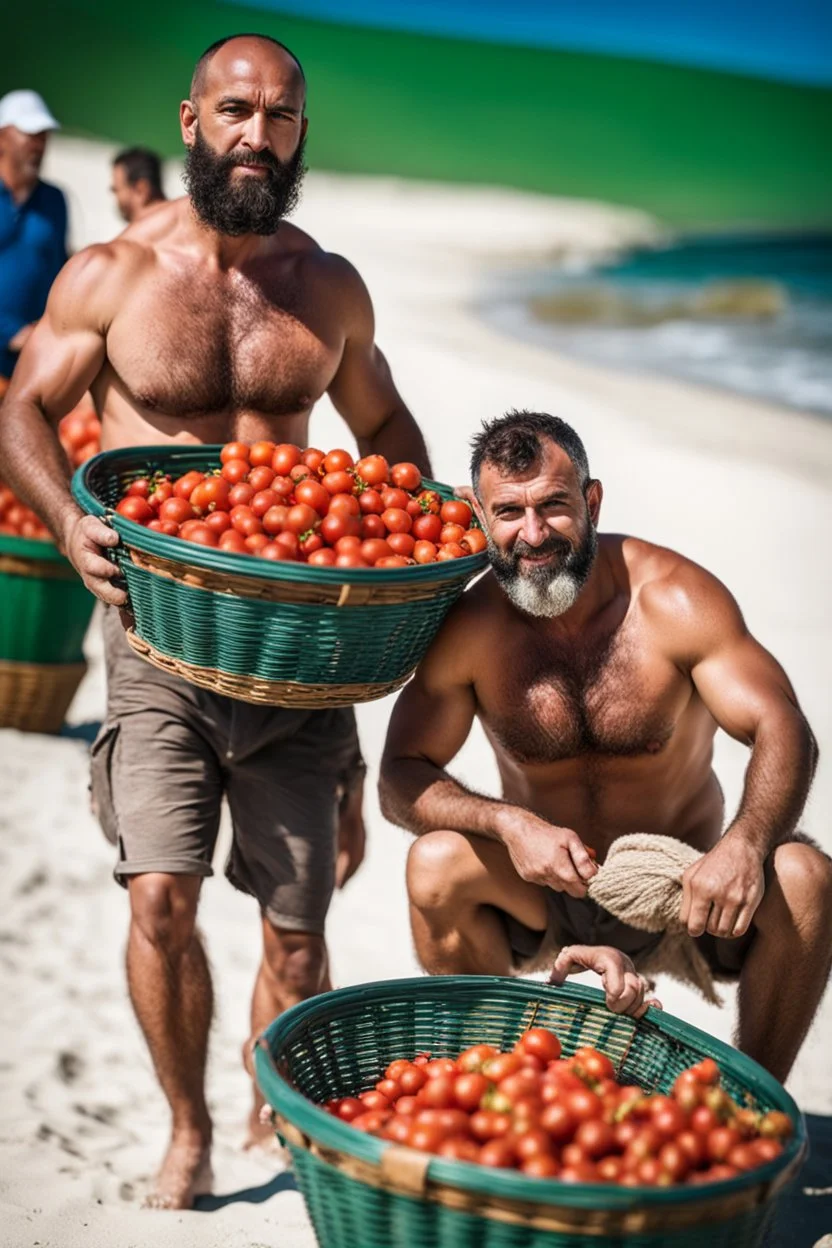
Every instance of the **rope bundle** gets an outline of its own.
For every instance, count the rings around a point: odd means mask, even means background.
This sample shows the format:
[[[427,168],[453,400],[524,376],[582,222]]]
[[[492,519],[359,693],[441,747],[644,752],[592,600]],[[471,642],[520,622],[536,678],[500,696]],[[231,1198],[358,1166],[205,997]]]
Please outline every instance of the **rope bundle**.
[[[715,989],[713,971],[699,948],[680,921],[683,873],[704,855],[676,838],[650,834],[631,834],[613,842],[605,861],[588,886],[588,895],[592,900],[629,926],[648,932],[665,932],[662,942],[640,963],[639,970],[651,975],[665,973],[692,984],[711,1003],[721,1005],[722,1001]]]

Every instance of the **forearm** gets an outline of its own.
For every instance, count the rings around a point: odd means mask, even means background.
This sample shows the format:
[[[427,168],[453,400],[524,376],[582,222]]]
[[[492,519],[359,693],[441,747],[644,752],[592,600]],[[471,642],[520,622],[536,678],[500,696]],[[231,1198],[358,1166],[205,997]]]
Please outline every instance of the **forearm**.
[[[502,801],[477,794],[464,786],[443,770],[426,760],[410,758],[400,758],[383,762],[379,789],[381,809],[388,820],[418,835],[441,829],[479,835],[502,842],[504,826],[513,808]]]
[[[745,779],[744,790],[738,813],[726,833],[735,839],[741,839],[765,856],[794,832],[808,796],[816,765],[818,754],[816,741],[808,724],[798,707],[791,707],[775,721],[771,717],[760,728],[756,734]]]
[[[393,410],[383,423],[370,438],[359,438],[358,443],[362,455],[371,454],[382,454],[390,463],[403,462],[411,462],[416,464],[424,475],[430,476],[432,471],[429,456],[423,436],[415,420],[406,407],[402,406]]]
[[[82,514],[72,499],[70,489],[71,469],[55,430],[38,404],[28,399],[12,398],[6,401],[0,413],[0,476],[46,523],[62,547],[68,523]]]

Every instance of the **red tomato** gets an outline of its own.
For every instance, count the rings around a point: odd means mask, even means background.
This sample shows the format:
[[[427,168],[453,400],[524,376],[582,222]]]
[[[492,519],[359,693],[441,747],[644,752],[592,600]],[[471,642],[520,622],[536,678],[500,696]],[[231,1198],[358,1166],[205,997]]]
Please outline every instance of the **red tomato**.
[[[194,524],[188,529],[187,533],[182,533],[183,539],[204,546],[215,547],[218,545],[218,536],[204,522],[199,522]]]
[[[294,494],[295,488],[295,484],[291,478],[287,476],[275,476],[270,485],[270,488],[280,495],[281,501],[285,502]]]
[[[249,454],[249,460],[253,468],[264,465],[271,467],[272,461],[275,451],[275,445],[272,441],[264,440],[254,442],[251,446]]]
[[[350,494],[354,487],[354,480],[351,475],[345,471],[335,471],[326,473],[322,479],[322,484],[325,489],[330,495],[345,494]]]
[[[475,1142],[465,1135],[450,1136],[440,1144],[437,1151],[439,1156],[457,1161],[477,1162],[479,1158],[480,1148]]]
[[[135,496],[143,498],[147,500],[151,490],[151,480],[145,476],[134,480],[126,489],[126,496]]]
[[[220,510],[211,513],[205,517],[205,522],[211,530],[219,536],[223,533],[232,528],[229,514],[225,511]]]
[[[249,458],[249,448],[248,444],[240,442],[229,442],[224,445],[220,454],[220,459],[223,465],[233,460],[243,460],[248,462]]]
[[[491,1110],[478,1110],[470,1117],[469,1129],[474,1138],[481,1141],[491,1140],[506,1135],[510,1129],[511,1120],[508,1114],[504,1114]]]
[[[320,519],[317,512],[312,507],[301,503],[290,508],[285,521],[285,528],[298,534],[305,533],[314,528],[318,523]]]
[[[388,531],[392,533],[409,533],[412,525],[412,519],[402,508],[388,508],[383,512],[382,519]]]
[[[309,468],[311,473],[317,474],[325,456],[324,452],[316,448],[308,448],[302,452],[301,462]]]
[[[443,526],[440,533],[440,543],[445,544],[455,543],[459,544],[465,535],[465,531],[460,525],[448,523]]]
[[[352,1120],[351,1125],[356,1128],[365,1132],[375,1134],[381,1130],[389,1118],[389,1113],[382,1111],[366,1111]]]
[[[425,564],[435,562],[437,555],[437,546],[433,543],[429,541],[416,541],[413,551],[413,558],[417,564]]]
[[[701,1105],[696,1107],[690,1115],[689,1124],[691,1129],[701,1135],[706,1135],[719,1126],[719,1120],[714,1112],[708,1106]]]
[[[585,1160],[569,1165],[563,1165],[559,1176],[560,1182],[575,1183],[589,1183],[596,1182],[598,1177],[595,1165],[590,1160]]]
[[[555,1142],[561,1144],[566,1143],[572,1139],[579,1124],[578,1120],[569,1107],[562,1101],[556,1101],[544,1107],[541,1116],[541,1125],[550,1135]]]
[[[350,532],[350,521],[355,519],[344,514],[335,513],[331,510],[322,521],[320,527],[321,534],[326,542],[332,545]]]
[[[195,470],[192,470],[185,474],[176,481],[173,486],[173,492],[178,497],[188,499],[191,493],[204,478],[204,474]]]
[[[557,1036],[551,1031],[545,1028],[533,1027],[525,1032],[518,1043],[518,1047],[524,1052],[539,1058],[546,1062],[559,1060],[561,1054],[561,1045]]]
[[[727,1157],[727,1163],[740,1171],[752,1170],[760,1165],[760,1159],[752,1143],[746,1142],[733,1147]]]
[[[486,1059],[482,1065],[482,1073],[497,1084],[509,1075],[514,1073],[522,1067],[522,1060],[519,1054],[513,1053],[499,1053],[494,1057]]]
[[[413,521],[412,532],[415,539],[427,541],[438,544],[443,526],[439,516],[429,513],[427,514],[419,514]]]
[[[240,482],[232,487],[229,493],[228,502],[229,510],[239,506],[248,506],[251,502],[256,492],[252,486],[245,482]]]
[[[250,506],[255,515],[262,519],[269,510],[273,507],[281,504],[281,496],[277,494],[274,490],[267,488],[256,493],[251,500]]]
[[[355,467],[356,476],[369,486],[385,485],[390,478],[390,467],[383,455],[375,454],[360,459]]]
[[[368,1109],[375,1110],[384,1110],[389,1108],[389,1099],[375,1089],[370,1089],[359,1094],[359,1099]]]
[[[515,1160],[515,1152],[511,1144],[506,1139],[492,1139],[483,1145],[479,1152],[478,1161],[480,1165],[497,1168],[510,1168],[514,1166]]]
[[[407,533],[393,532],[387,536],[387,541],[393,554],[403,556],[407,558],[411,557],[415,547],[415,542],[411,535]]]
[[[473,515],[471,507],[465,501],[453,499],[443,503],[440,510],[440,516],[444,524],[451,524],[460,525],[464,531],[470,528]]]
[[[335,550],[336,554],[341,554],[350,551],[354,551],[360,553],[362,543],[359,537],[351,535],[346,535],[338,540],[335,544]]]
[[[607,1183],[617,1183],[621,1177],[623,1172],[622,1161],[620,1157],[614,1156],[607,1156],[597,1162],[597,1176],[599,1181]]]
[[[328,546],[313,552],[309,555],[308,560],[309,565],[314,566],[334,566],[336,558],[334,551]]]
[[[325,515],[329,507],[331,495],[323,485],[310,479],[303,481],[297,485],[295,492],[297,503],[309,505],[321,516]]]
[[[586,1155],[593,1159],[597,1159],[614,1150],[615,1144],[615,1133],[612,1125],[600,1119],[594,1119],[580,1123],[574,1137],[574,1142],[581,1147]]]
[[[522,1067],[500,1081],[498,1085],[499,1092],[506,1096],[514,1103],[524,1097],[531,1096],[539,1096],[541,1089],[541,1079],[539,1073],[524,1067]]]
[[[283,531],[289,511],[289,508],[284,505],[278,504],[269,508],[263,516],[261,521],[263,528],[267,534],[274,536]]]
[[[408,1145],[418,1151],[431,1152],[437,1152],[446,1137],[442,1128],[437,1125],[430,1125],[413,1121],[408,1138]]]
[[[291,559],[287,549],[276,542],[268,542],[255,552],[260,557],[272,561],[285,561]],[[246,539],[247,542],[253,539]]]
[[[138,524],[145,525],[156,517],[155,511],[144,498],[134,495],[129,495],[118,503],[116,509],[118,514]]]
[[[251,553],[256,554],[260,553],[269,543],[269,537],[261,531],[249,534],[244,539],[246,547]]]
[[[690,1157],[685,1149],[676,1141],[672,1140],[662,1146],[657,1157],[662,1170],[666,1173],[676,1182],[680,1182],[687,1174],[691,1167]]]
[[[354,467],[354,461],[352,456],[344,449],[338,448],[325,455],[321,466],[323,473],[327,473],[345,470]]]
[[[158,518],[154,518],[147,523],[148,529],[155,532],[164,532],[163,526],[164,522],[160,521]],[[178,526],[176,526],[177,530],[178,532]],[[0,531],[4,531],[1,528]]]
[[[425,1067],[425,1072],[429,1080],[441,1076],[452,1075],[456,1073],[456,1065],[454,1059],[446,1058],[437,1058],[429,1061]]]
[[[554,1157],[549,1154],[538,1154],[521,1163],[519,1167],[522,1173],[530,1177],[546,1179],[558,1177],[560,1173],[560,1166]]]
[[[234,529],[246,537],[263,532],[263,527],[260,520],[256,517],[249,507],[243,506],[233,507],[230,516]]]
[[[211,510],[227,508],[230,489],[229,483],[221,477],[208,477],[194,488],[190,495],[189,502],[194,509],[203,513]]]
[[[702,1084],[714,1085],[718,1083],[720,1078],[720,1073],[719,1068],[714,1059],[709,1057],[704,1059],[690,1068]]]
[[[311,475],[309,468],[305,465],[301,463],[290,469],[289,478],[295,485],[305,480],[310,479]]]
[[[362,514],[369,514],[380,515],[384,509],[379,492],[374,489],[367,489],[358,495],[358,501],[360,510]]]
[[[402,1089],[397,1080],[386,1077],[376,1083],[376,1090],[382,1094],[391,1103],[395,1102],[402,1094]]]
[[[672,1138],[687,1127],[687,1117],[679,1104],[669,1098],[653,1098],[654,1102],[650,1109],[652,1123],[665,1139]]]
[[[300,448],[292,444],[280,444],[275,447],[270,463],[275,475],[287,476],[293,467],[302,462],[303,454]]]
[[[727,1126],[720,1126],[709,1132],[706,1138],[706,1146],[708,1158],[713,1162],[725,1162],[730,1152],[741,1143],[741,1137],[739,1131],[735,1128]]]
[[[427,1108],[445,1109],[452,1108],[455,1103],[455,1076],[442,1074],[429,1079],[422,1091],[420,1099]]]
[[[780,1111],[770,1111],[762,1117],[759,1126],[760,1136],[780,1139],[789,1139],[793,1132],[793,1123],[788,1114]]]
[[[299,547],[302,554],[307,557],[312,554],[323,548],[324,544],[323,539],[319,533],[311,533],[300,540]]]
[[[404,1144],[408,1143],[412,1123],[410,1118],[395,1114],[385,1125],[383,1132],[384,1137],[397,1143]]]
[[[336,556],[336,562],[335,566],[343,568],[360,568],[369,566],[358,551],[347,551]]]
[[[405,509],[415,520],[415,518],[424,514],[417,498],[409,497]]]
[[[407,493],[403,490],[392,487],[387,487],[380,491],[382,503],[384,509],[394,508],[406,510],[408,499]]]
[[[356,517],[360,517],[360,509],[358,503],[358,499],[353,495],[346,493],[339,493],[331,497],[329,508],[329,514],[342,514]]]
[[[427,1076],[422,1068],[413,1064],[410,1068],[402,1072],[398,1077],[400,1083],[405,1094],[412,1095],[419,1091],[427,1081]]]
[[[380,559],[374,566],[377,568],[398,568],[408,566],[410,561],[406,557],[397,555],[392,555]]]
[[[657,1157],[649,1157],[644,1159],[638,1164],[635,1173],[640,1185],[645,1186],[668,1186],[672,1181],[670,1176],[666,1173]]]
[[[176,496],[162,503],[159,509],[159,519],[170,521],[181,525],[187,520],[195,518],[194,510],[186,499]]]
[[[399,1116],[403,1115],[409,1117],[414,1117],[419,1110],[418,1098],[414,1095],[405,1094],[396,1102],[396,1111]]]
[[[162,480],[155,483],[151,491],[148,500],[153,507],[158,511],[162,503],[173,496],[173,484],[168,480]]]
[[[516,1158],[520,1162],[527,1161],[536,1156],[545,1155],[551,1155],[553,1151],[553,1144],[548,1134],[540,1128],[535,1128],[513,1136],[510,1141],[513,1146]]]
[[[783,1146],[779,1139],[765,1137],[754,1140],[751,1145],[754,1149],[758,1157],[760,1164],[764,1164],[773,1160],[780,1156],[783,1150]]]
[[[684,1112],[689,1114],[702,1103],[703,1086],[689,1070],[679,1075],[674,1083],[672,1091],[674,1097]]]
[[[439,546],[437,553],[437,561],[443,561],[465,557],[467,553],[460,545],[454,542],[449,542]]]
[[[440,495],[435,490],[422,490],[418,496],[418,500],[424,513],[440,514],[442,503]]]
[[[390,479],[395,486],[408,491],[415,491],[420,488],[422,479],[420,470],[415,464],[408,462],[402,462],[394,465],[390,471]]]
[[[287,551],[291,559],[297,559],[299,548],[299,543],[297,534],[287,530],[279,533],[274,539],[276,543],[284,547]]]
[[[229,482],[230,485],[235,485],[244,479],[250,470],[250,465],[247,460],[238,458],[224,461],[222,471],[222,477]]]
[[[568,1092],[564,1095],[564,1101],[575,1117],[580,1122],[588,1121],[601,1116],[603,1106],[598,1096],[588,1088],[583,1088]]]
[[[498,1056],[498,1051],[493,1046],[486,1044],[477,1044],[463,1051],[456,1060],[456,1067],[461,1073],[481,1071],[483,1063]]]
[[[380,515],[372,514],[362,516],[360,527],[360,536],[365,540],[376,538],[386,539],[388,535],[386,527]]]
[[[179,532],[179,525],[173,521],[165,520],[160,520],[156,522],[160,525],[160,531],[169,536],[178,536]]]
[[[483,1096],[490,1087],[489,1080],[480,1073],[471,1072],[457,1075],[454,1082],[454,1096],[456,1104],[462,1109],[471,1112],[478,1109]]]
[[[381,539],[367,539],[361,544],[360,549],[362,556],[368,564],[373,565],[381,558],[391,555],[393,552],[387,542]]]
[[[267,464],[262,464],[252,468],[248,476],[248,482],[256,493],[272,486],[276,475],[271,468]]]
[[[250,553],[245,545],[245,541],[241,534],[232,529],[220,535],[219,542],[219,546],[222,550],[237,554],[243,554]]]

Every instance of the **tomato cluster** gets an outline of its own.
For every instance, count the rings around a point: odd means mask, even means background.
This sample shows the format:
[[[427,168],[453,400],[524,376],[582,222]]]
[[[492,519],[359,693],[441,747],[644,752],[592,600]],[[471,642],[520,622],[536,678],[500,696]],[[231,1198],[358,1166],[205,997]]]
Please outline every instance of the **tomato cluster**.
[[[60,420],[58,431],[60,441],[73,469],[99,452],[101,425],[93,408],[79,406]],[[37,515],[16,496],[11,489],[0,482],[0,533],[42,540],[52,540],[50,532]]]
[[[420,1151],[487,1166],[518,1169],[527,1176],[570,1182],[610,1183],[625,1186],[662,1186],[705,1183],[730,1178],[777,1158],[793,1129],[789,1115],[775,1111],[764,1114],[737,1105],[720,1085],[720,1072],[713,1059],[705,1059],[678,1076],[670,1095],[650,1094],[638,1086],[618,1084],[610,1058],[588,1046],[563,1059],[557,1036],[546,1028],[529,1029],[511,1052],[501,1052],[486,1043],[472,1046],[455,1059],[433,1058],[427,1053],[391,1062],[376,1086],[357,1095],[327,1101],[326,1111],[357,1128]]]
[[[118,513],[153,530],[194,543],[271,560],[305,562],[315,566],[392,568],[461,558],[481,552],[486,546],[485,535],[473,525],[472,508],[462,500],[443,501],[435,491],[423,488],[420,470],[412,463],[389,464],[382,455],[369,455],[356,462],[346,449],[329,452],[260,440],[254,443],[230,442],[221,449],[221,468],[213,472],[190,471],[175,481],[161,474],[132,481],[116,508]]]

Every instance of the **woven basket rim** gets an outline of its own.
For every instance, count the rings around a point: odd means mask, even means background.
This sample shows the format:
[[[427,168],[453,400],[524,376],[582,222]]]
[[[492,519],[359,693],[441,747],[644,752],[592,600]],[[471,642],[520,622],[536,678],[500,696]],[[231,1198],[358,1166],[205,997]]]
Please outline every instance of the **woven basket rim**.
[[[19,537],[7,534],[0,534],[0,553],[24,559],[30,559],[61,563],[71,567],[70,563],[60,552],[52,539],[39,539]]]
[[[189,543],[187,558],[183,558],[182,541],[148,529],[121,516],[101,502],[91,489],[90,478],[102,464],[117,470],[118,463],[142,458],[161,468],[198,454],[218,463],[222,444],[191,444],[186,447],[169,445],[133,447],[101,452],[81,465],[72,478],[72,492],[75,500],[86,512],[105,519],[117,532],[125,546],[160,556],[184,566],[191,566],[253,578],[280,581],[303,581],[330,585],[347,584],[364,585],[397,583],[412,584],[427,582],[441,584],[450,581],[471,579],[485,569],[489,560],[485,552],[460,559],[396,569],[315,567],[300,563],[257,560]],[[442,483],[423,478],[424,487],[450,490]]]
[[[808,1149],[805,1119],[793,1099],[777,1080],[752,1059],[698,1028],[652,1007],[641,1020],[633,1020],[635,1030],[654,1029],[713,1058],[791,1116],[796,1132],[778,1159],[731,1179],[697,1186],[624,1188],[602,1184],[565,1184],[535,1180],[510,1170],[499,1170],[431,1156],[426,1175],[431,1182],[471,1192],[480,1192],[519,1202],[568,1207],[595,1207],[601,1200],[609,1210],[692,1204],[784,1181],[786,1172],[796,1172]],[[278,1072],[272,1055],[277,1048],[305,1031],[309,1023],[341,1006],[418,997],[445,998],[458,1003],[462,997],[499,993],[525,1001],[563,1000],[606,1008],[602,991],[578,985],[553,986],[529,980],[491,976],[440,976],[375,981],[319,995],[288,1009],[264,1030],[255,1048],[255,1065],[259,1086],[274,1109],[318,1144],[378,1166],[384,1153],[397,1145],[348,1127],[295,1089]]]

